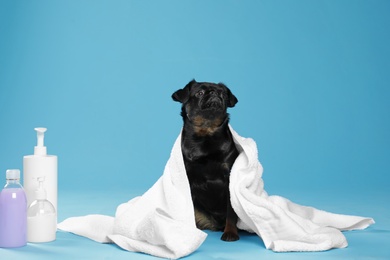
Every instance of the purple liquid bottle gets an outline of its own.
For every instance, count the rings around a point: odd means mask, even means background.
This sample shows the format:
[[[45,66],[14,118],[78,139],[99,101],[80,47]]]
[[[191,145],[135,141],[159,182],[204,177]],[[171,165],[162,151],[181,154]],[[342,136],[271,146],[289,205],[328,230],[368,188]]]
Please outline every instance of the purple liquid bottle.
[[[26,245],[27,241],[27,201],[25,193],[20,183],[20,170],[7,170],[6,175],[7,182],[0,194],[0,247],[6,248],[21,247]]]

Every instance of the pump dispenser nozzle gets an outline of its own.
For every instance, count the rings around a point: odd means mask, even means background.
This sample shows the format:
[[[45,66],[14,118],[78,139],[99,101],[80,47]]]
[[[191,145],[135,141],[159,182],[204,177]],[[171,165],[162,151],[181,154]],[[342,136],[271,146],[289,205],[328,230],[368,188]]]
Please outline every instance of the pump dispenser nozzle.
[[[44,145],[44,133],[45,133],[47,129],[45,128],[43,128],[39,127],[41,128],[37,128],[33,129],[37,132],[37,146],[34,147],[34,155],[39,155],[43,156],[47,154],[47,150],[45,146]]]
[[[43,187],[43,182],[45,181],[45,177],[38,177],[37,180],[39,184],[38,185],[38,189],[36,191],[36,199],[39,200],[45,200],[47,195],[46,196],[46,191]]]

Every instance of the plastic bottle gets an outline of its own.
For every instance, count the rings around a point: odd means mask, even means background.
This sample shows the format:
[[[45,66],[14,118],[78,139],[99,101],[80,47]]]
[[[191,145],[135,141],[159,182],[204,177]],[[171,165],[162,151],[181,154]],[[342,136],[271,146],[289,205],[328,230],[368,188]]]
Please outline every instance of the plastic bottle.
[[[6,178],[7,182],[0,195],[0,247],[10,248],[26,246],[27,241],[27,202],[25,193],[20,183],[20,170],[16,169],[6,170]]]
[[[44,134],[47,129],[45,128],[35,128],[37,135],[37,146],[34,147],[34,154],[30,155],[24,156],[23,160],[24,180],[23,185],[27,196],[27,200],[28,206],[37,199],[35,191],[38,189],[38,182],[36,181],[38,177],[45,176],[45,181],[43,187],[47,193],[47,198],[53,205],[55,209],[56,214],[58,214],[57,201],[57,156],[53,155],[47,155],[47,149],[44,145]]]
[[[37,243],[54,241],[56,238],[56,213],[53,204],[48,201],[45,189],[43,187],[43,182],[45,181],[45,177],[38,177],[37,181],[39,184],[38,188],[35,192],[36,199],[29,207],[27,213],[27,241]]]

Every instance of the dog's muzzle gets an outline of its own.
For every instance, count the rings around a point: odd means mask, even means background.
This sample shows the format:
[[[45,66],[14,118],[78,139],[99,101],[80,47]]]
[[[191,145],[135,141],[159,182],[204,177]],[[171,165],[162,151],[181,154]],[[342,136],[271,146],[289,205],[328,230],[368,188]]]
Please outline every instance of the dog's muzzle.
[[[220,110],[224,109],[224,99],[216,94],[211,94],[209,95],[204,97],[202,101],[201,108],[204,109],[218,109],[216,110],[222,109]]]

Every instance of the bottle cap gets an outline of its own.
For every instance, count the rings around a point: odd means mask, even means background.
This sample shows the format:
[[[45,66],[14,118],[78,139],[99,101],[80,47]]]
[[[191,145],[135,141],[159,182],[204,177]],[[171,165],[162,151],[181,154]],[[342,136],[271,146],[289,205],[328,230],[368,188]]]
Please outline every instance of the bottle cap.
[[[20,170],[18,169],[10,169],[6,171],[6,179],[9,180],[15,180],[20,179]]]
[[[47,129],[42,127],[39,127],[34,129],[37,133],[37,146],[34,147],[34,155],[36,155],[43,156],[47,154],[47,150],[45,146],[44,145],[44,133],[45,133]]]

